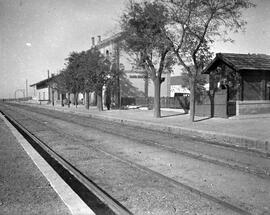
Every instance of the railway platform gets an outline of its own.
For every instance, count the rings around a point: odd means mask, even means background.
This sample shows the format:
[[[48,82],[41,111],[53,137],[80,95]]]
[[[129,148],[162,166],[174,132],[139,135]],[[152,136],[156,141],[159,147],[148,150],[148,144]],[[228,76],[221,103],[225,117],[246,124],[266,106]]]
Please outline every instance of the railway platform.
[[[31,215],[32,214],[60,214],[67,215],[72,214],[69,208],[62,200],[58,194],[56,193],[51,184],[40,171],[41,166],[36,163],[42,164],[41,162],[37,162],[37,157],[35,158],[35,162],[38,166],[36,166],[29,156],[32,151],[27,150],[23,142],[25,140],[16,136],[7,123],[1,114],[0,121],[0,167],[1,171],[0,176],[0,214],[10,215],[19,214]],[[47,169],[48,174],[52,173]],[[69,197],[72,198],[71,194]]]
[[[227,119],[221,118],[196,117],[193,123],[189,121],[189,114],[185,114],[183,110],[179,109],[161,109],[161,118],[153,118],[153,110],[142,110],[138,109],[120,110],[110,110],[98,111],[96,107],[90,106],[89,111],[82,105],[78,105],[76,108],[74,105],[70,105],[70,107],[57,105],[54,106],[46,104],[41,105],[29,102],[20,103],[22,104],[31,105],[42,108],[47,108],[60,111],[83,115],[90,117],[113,121],[128,125],[141,127],[160,131],[177,135],[181,134],[191,136],[198,137],[214,143],[235,147],[239,147],[250,150],[258,151],[269,155],[270,151],[270,135],[269,131],[270,123],[270,114],[244,115],[231,117]]]

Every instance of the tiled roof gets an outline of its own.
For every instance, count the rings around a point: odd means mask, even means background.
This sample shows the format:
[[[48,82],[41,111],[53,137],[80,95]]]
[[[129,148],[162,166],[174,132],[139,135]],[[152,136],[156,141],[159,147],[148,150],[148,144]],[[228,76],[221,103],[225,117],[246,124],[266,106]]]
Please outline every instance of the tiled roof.
[[[52,77],[45,79],[38,82],[30,85],[30,87],[32,87],[36,85],[46,84],[47,83],[51,80],[52,80]]]
[[[270,71],[270,57],[269,55],[261,54],[245,54],[225,53],[217,53],[215,59],[204,69],[203,73],[208,73],[212,70],[219,65],[220,62],[223,62],[232,68],[237,71],[246,70],[263,70]]]
[[[52,80],[56,78],[58,78],[59,75],[55,75],[51,76],[51,77],[40,81],[36,83],[30,85],[30,87],[32,87],[36,85],[40,85],[47,84]]]

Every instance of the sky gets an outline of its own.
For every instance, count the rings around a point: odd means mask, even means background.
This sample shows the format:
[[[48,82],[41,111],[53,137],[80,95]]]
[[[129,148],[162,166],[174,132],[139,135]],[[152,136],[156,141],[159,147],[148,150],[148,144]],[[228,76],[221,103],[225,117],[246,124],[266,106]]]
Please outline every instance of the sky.
[[[91,46],[91,37],[95,36],[96,42],[98,34],[104,39],[115,33],[119,32],[118,21],[127,0],[0,0],[0,98],[13,98],[16,90],[26,88],[26,79],[28,84],[32,84],[47,78],[47,69],[52,73],[57,73],[60,69],[64,67],[65,59],[71,51],[77,51],[88,50]],[[231,34],[231,38],[234,39],[234,43],[226,43],[218,41],[213,44],[212,51],[217,52],[248,53],[257,53],[270,54],[270,0],[252,0],[258,6],[244,12],[244,18],[248,23],[246,27],[246,31],[235,34]],[[29,87],[29,96],[33,90]]]

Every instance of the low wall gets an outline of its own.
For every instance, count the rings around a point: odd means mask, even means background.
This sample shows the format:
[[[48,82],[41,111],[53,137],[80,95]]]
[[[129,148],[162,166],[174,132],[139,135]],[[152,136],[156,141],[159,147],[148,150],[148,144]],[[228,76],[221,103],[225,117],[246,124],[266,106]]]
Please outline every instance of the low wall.
[[[236,115],[257,114],[268,113],[270,113],[270,101],[268,100],[251,100],[249,101],[236,101]]]

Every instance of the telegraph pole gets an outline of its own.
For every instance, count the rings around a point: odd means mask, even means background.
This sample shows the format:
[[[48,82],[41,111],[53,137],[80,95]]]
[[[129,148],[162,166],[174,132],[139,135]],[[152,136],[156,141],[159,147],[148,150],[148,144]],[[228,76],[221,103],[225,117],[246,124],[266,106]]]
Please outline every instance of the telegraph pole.
[[[119,43],[116,43],[115,51],[116,69],[116,98],[117,106],[120,110],[121,106],[121,101],[120,84],[120,52]]]
[[[26,78],[26,92],[25,90],[26,94],[25,92],[26,95],[24,96],[28,97],[28,80]]]
[[[50,85],[48,85],[48,97],[49,103],[51,101],[51,97],[50,93],[51,89],[50,90]],[[48,69],[47,74],[48,72],[48,80],[50,78],[50,74]]]

